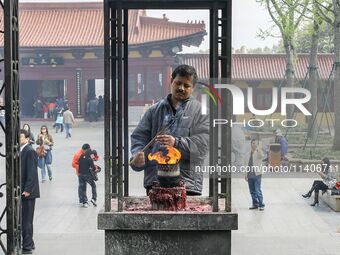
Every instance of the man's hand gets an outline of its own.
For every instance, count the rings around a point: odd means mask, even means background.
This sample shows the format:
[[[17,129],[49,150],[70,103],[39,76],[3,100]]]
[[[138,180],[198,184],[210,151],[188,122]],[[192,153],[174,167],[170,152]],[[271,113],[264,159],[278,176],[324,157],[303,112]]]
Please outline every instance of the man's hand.
[[[174,137],[170,135],[158,135],[157,137],[156,135],[156,140],[154,141],[159,142],[164,146],[170,146],[174,147],[175,143],[175,137]]]
[[[26,198],[30,196],[30,193],[25,191],[21,194]]]
[[[138,152],[138,153],[134,155],[132,161],[131,159],[130,164],[137,167],[141,167],[145,165],[145,157],[144,152]]]

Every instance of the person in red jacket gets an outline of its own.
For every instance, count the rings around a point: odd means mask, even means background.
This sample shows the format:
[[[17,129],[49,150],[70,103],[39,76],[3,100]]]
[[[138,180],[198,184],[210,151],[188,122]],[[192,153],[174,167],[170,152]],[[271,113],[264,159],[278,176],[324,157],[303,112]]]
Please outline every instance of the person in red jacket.
[[[90,149],[90,145],[88,144],[83,144],[82,148],[75,153],[73,157],[72,163],[72,167],[75,169],[77,177],[79,174],[78,175],[79,168],[79,160],[82,155],[89,149]]]

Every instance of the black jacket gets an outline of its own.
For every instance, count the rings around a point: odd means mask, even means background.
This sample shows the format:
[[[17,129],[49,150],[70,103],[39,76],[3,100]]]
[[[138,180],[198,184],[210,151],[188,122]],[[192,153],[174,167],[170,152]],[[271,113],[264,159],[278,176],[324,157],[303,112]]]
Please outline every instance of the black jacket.
[[[90,168],[95,169],[94,163],[92,159],[84,154],[79,158],[79,169],[78,171],[79,175],[91,175],[90,170]]]
[[[29,144],[25,146],[21,152],[21,192],[26,192],[30,193],[30,196],[26,199],[33,199],[38,198],[40,197],[39,184],[38,176],[37,163],[38,159],[36,151],[33,148],[30,144]]]
[[[187,101],[183,102],[182,106],[174,114],[170,101],[171,95],[168,96],[153,106],[147,111],[138,125],[131,135],[131,152],[134,154],[141,150],[162,128],[168,124],[171,119],[175,121],[167,133],[176,138],[175,147],[181,152],[182,156],[180,162],[180,167],[181,175],[185,182],[187,190],[197,194],[201,194],[203,182],[203,172],[195,172],[195,166],[202,166],[205,158],[208,152],[209,130],[209,117],[201,114],[201,106],[200,102],[191,96]],[[131,167],[136,171],[144,170],[144,187],[151,186],[156,179],[157,167],[153,162],[148,161],[147,156],[151,151],[150,149],[145,151],[146,163],[142,168]]]

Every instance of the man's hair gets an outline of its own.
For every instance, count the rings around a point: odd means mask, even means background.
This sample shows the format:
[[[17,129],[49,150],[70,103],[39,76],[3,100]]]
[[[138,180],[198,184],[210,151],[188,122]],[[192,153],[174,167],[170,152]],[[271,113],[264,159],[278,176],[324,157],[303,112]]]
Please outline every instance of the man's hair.
[[[29,134],[26,130],[22,129],[20,130],[20,134],[24,134],[25,138],[29,138]]]
[[[86,150],[90,149],[90,145],[88,144],[83,144],[82,146],[82,150]]]
[[[258,140],[256,139],[251,139],[251,144],[254,142],[256,142],[257,144]]]
[[[198,76],[194,67],[187,65],[180,65],[175,68],[175,69],[172,73],[172,79],[174,79],[178,76],[185,77],[192,77],[193,79],[193,85],[195,85],[198,79]]]

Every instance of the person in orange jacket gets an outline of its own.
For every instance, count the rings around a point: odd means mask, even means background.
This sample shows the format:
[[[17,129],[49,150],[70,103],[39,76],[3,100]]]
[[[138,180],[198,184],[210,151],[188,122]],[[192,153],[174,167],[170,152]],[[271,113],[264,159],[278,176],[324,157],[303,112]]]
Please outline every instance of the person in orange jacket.
[[[73,157],[72,163],[72,167],[75,168],[76,174],[78,177],[79,173],[78,175],[79,167],[79,160],[82,155],[89,149],[90,149],[90,145],[88,144],[83,144],[82,148],[75,153]]]

